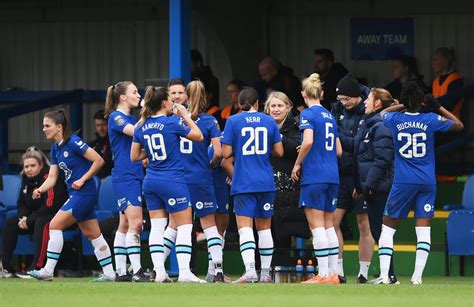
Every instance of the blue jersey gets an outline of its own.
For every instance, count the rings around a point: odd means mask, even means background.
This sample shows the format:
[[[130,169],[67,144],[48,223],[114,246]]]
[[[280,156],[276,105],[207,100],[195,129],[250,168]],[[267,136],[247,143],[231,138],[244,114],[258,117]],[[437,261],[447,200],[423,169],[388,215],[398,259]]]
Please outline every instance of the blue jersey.
[[[144,172],[141,162],[132,162],[130,158],[130,152],[132,140],[131,136],[126,135],[123,131],[128,124],[135,125],[137,121],[135,116],[132,114],[128,115],[118,110],[113,112],[109,116],[108,127],[108,131],[114,163],[114,166],[111,173],[114,179],[122,181],[127,181],[135,179],[143,180]]]
[[[300,129],[303,134],[305,129],[309,129],[313,130],[313,145],[302,163],[301,185],[320,183],[334,183],[339,184],[338,161],[337,157],[336,142],[338,135],[337,125],[333,115],[326,109],[320,105],[316,105],[303,110],[300,115]]]
[[[403,113],[396,112],[384,114],[383,119],[384,125],[391,129],[394,143],[395,154],[394,171],[394,183],[425,184],[436,184],[435,171],[435,155],[434,150],[435,132],[439,131],[444,132],[448,131],[452,124],[452,121],[440,115],[432,113],[421,114],[419,113]]]
[[[184,169],[182,161],[182,156],[180,152],[180,138],[189,135],[190,129],[179,124],[179,117],[175,116],[169,117],[162,115],[148,117],[144,123],[136,128],[134,133],[133,142],[140,143],[142,148],[147,152],[149,163],[146,174],[146,179],[157,179],[181,183],[186,183],[184,177]]]
[[[212,169],[213,181],[215,187],[227,187],[227,183],[226,182],[227,176],[223,169],[221,168],[220,163]],[[214,149],[212,145],[208,147],[208,155],[209,161],[211,161],[214,155]]]
[[[268,115],[254,111],[247,111],[232,116],[228,118],[221,142],[228,145],[232,146],[233,150],[234,162],[234,172],[232,180],[231,193],[233,195],[243,193],[268,192],[276,191],[275,186],[272,167],[270,161],[270,156],[273,145],[281,141],[281,137],[278,126],[273,118]]]
[[[186,183],[191,184],[213,184],[212,174],[210,166],[210,161],[208,155],[208,149],[212,138],[220,137],[221,133],[216,119],[211,115],[205,113],[198,116],[195,122],[203,134],[204,139],[200,142],[194,142],[181,137],[180,150],[183,155],[183,162],[185,170],[185,175]]]
[[[90,161],[83,157],[84,154],[89,147],[81,138],[74,134],[72,134],[68,141],[59,145],[55,143],[52,146],[50,154],[51,160],[51,165],[57,165],[63,171],[65,180],[70,194],[77,190],[72,189],[72,184],[83,176],[87,172],[88,172],[92,164]],[[92,194],[98,193],[97,192],[94,181],[89,179],[78,192]]]

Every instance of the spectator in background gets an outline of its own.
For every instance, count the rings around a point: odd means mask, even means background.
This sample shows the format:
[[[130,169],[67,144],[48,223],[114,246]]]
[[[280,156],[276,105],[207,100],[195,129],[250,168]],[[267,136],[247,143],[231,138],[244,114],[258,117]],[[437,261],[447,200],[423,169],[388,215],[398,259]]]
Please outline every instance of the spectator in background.
[[[186,104],[188,100],[185,89],[186,87],[185,81],[179,78],[174,78],[176,79],[171,79],[168,84],[168,88],[170,97],[173,102],[178,104],[183,105],[187,108]]]
[[[440,47],[433,52],[432,59],[432,66],[433,72],[438,76],[433,80],[432,87],[432,92],[434,97],[438,99],[442,106],[455,115],[459,119],[462,113],[461,112],[464,100],[460,91],[464,85],[463,79],[459,72],[455,68],[456,58],[454,49],[445,47]]]
[[[331,105],[337,101],[336,86],[339,81],[349,72],[341,63],[334,63],[334,55],[332,50],[328,49],[314,49],[314,72],[318,73],[322,82],[323,90],[323,95],[321,103],[327,110],[331,111]]]
[[[97,175],[101,180],[110,175],[111,175],[111,171],[114,165],[113,160],[108,134],[108,130],[107,121],[105,118],[104,109],[98,111],[94,114],[94,118],[96,133],[96,139],[87,144],[92,148],[104,159],[105,163],[103,167],[98,171]]]
[[[191,79],[198,79],[204,83],[208,97],[209,106],[211,107],[214,106],[219,108],[219,81],[212,71],[209,66],[204,66],[203,58],[200,52],[195,49],[191,49]]]
[[[233,115],[241,112],[238,100],[238,96],[241,90],[244,88],[245,84],[242,80],[234,79],[229,82],[227,86],[227,95],[229,100],[229,104],[221,110],[217,111],[212,115],[218,120],[221,130],[223,130],[226,122],[229,117]]]
[[[261,80],[257,81],[255,87],[259,95],[259,101],[265,101],[268,95],[273,91],[280,91],[286,94],[294,104],[292,111],[293,115],[297,115],[299,110],[304,109],[305,105],[301,93],[301,81],[294,75],[294,71],[290,68],[281,64],[278,60],[269,56],[265,56],[259,63],[258,68]]]
[[[277,191],[274,204],[274,213],[272,224],[275,252],[273,260],[273,265],[281,265],[288,266],[293,264],[290,257],[291,241],[291,237],[295,236],[309,238],[310,234],[304,211],[298,207],[300,188],[300,183],[291,181],[291,173],[298,154],[297,147],[301,145],[301,134],[297,122],[291,113],[293,105],[287,95],[282,92],[275,91],[270,94],[265,104],[264,112],[272,116],[279,128],[282,139],[284,154],[281,158],[273,156],[270,157]]]
[[[65,184],[62,180],[58,180],[53,189],[43,193],[40,198],[33,199],[32,195],[34,189],[38,188],[48,177],[50,162],[42,151],[34,147],[29,147],[23,155],[22,160],[22,186],[18,201],[18,213],[5,221],[2,234],[3,241],[2,263],[4,268],[0,273],[0,277],[12,277],[12,271],[11,259],[17,243],[17,236],[20,234],[28,234],[32,236],[34,241],[34,259],[26,270],[15,274],[18,278],[31,278],[27,272],[38,269],[43,267],[46,258],[47,246],[49,238],[49,223],[62,205],[68,197],[67,189]]]
[[[392,75],[394,79],[392,82],[385,86],[385,89],[388,90],[392,97],[396,99],[399,99],[401,93],[402,85],[409,81],[414,81],[418,83],[421,88],[427,93],[427,87],[423,80],[423,76],[419,72],[416,58],[411,56],[405,55],[400,55],[392,60]]]
[[[354,152],[357,164],[357,176],[356,189],[354,192],[354,198],[363,197],[367,205],[370,231],[374,240],[378,242],[381,234],[384,209],[393,182],[394,148],[391,131],[383,123],[380,112],[393,104],[399,104],[393,98],[387,90],[380,88],[372,88],[368,98],[364,101],[365,107],[365,116],[364,121],[360,123],[358,132],[356,136]],[[391,259],[390,267],[389,278],[391,284],[399,284],[395,276],[393,266],[393,259]],[[366,282],[368,276],[358,276],[359,281]]]
[[[357,276],[364,276],[366,282],[374,246],[374,241],[370,232],[367,207],[361,198],[353,199],[353,193],[355,186],[355,175],[356,167],[354,153],[355,143],[355,139],[360,123],[365,118],[365,107],[363,101],[367,99],[371,89],[359,84],[352,75],[348,74],[338,82],[336,91],[338,101],[333,107],[333,115],[335,116],[338,128],[338,133],[342,146],[343,152],[340,161],[339,174],[340,172],[340,182],[337,200],[337,208],[334,215],[334,225],[338,237],[339,245],[339,273],[341,282],[345,282],[342,257],[343,253],[343,238],[340,225],[345,213],[352,210],[356,215],[360,235],[359,240],[359,259],[360,269]],[[358,278],[358,282],[363,282],[363,279]]]

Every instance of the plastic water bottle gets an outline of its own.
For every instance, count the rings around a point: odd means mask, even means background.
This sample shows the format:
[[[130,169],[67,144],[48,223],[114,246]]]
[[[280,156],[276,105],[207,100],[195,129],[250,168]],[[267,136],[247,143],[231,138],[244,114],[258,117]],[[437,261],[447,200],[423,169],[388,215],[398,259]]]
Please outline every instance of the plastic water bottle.
[[[306,279],[310,279],[314,276],[315,270],[315,266],[314,268],[313,262],[310,258],[307,263],[306,270]]]
[[[302,260],[300,259],[298,259],[295,267],[296,275],[296,282],[300,282],[303,281],[304,268],[302,264]]]

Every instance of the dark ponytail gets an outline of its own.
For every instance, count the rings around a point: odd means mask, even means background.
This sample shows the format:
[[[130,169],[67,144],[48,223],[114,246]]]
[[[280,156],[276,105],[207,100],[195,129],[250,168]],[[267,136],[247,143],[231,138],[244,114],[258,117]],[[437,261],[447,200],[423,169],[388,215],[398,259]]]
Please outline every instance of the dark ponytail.
[[[255,104],[258,100],[258,95],[255,89],[254,89],[250,87],[244,87],[240,92],[238,98],[239,103],[243,111],[249,111]]]
[[[107,90],[105,104],[105,115],[106,119],[113,111],[115,111],[120,101],[120,95],[124,95],[129,85],[134,84],[130,81],[122,81],[114,85],[109,86]]]
[[[67,113],[65,109],[62,108],[57,110],[49,112],[44,115],[45,118],[49,118],[50,119],[57,125],[61,125],[63,130],[62,129],[62,133],[64,144],[68,141],[72,134],[72,129],[71,131],[70,122]]]
[[[400,98],[401,103],[406,107],[409,112],[417,111],[421,108],[424,97],[424,92],[423,90],[416,81],[409,81],[403,85],[401,93]]]

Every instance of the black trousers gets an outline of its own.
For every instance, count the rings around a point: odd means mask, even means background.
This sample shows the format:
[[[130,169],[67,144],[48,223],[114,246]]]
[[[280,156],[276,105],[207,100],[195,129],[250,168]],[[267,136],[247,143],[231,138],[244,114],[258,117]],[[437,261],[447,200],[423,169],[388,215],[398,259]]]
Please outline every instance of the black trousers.
[[[2,236],[3,236],[3,246],[2,259],[3,267],[10,272],[12,271],[11,261],[17,242],[18,235],[25,234],[31,235],[34,241],[34,257],[27,270],[41,268],[44,264],[47,247],[47,242],[49,239],[49,227],[48,223],[53,219],[54,215],[49,215],[36,217],[33,225],[28,225],[28,230],[23,230],[18,227],[18,216],[13,216],[5,220]],[[42,256],[42,250],[43,248],[43,255]]]
[[[382,229],[383,219],[383,215],[385,208],[386,202],[388,197],[388,193],[376,193],[374,199],[366,200],[368,209],[368,215],[371,233],[376,243],[378,243],[381,235]],[[390,263],[389,276],[395,276],[394,270],[393,259],[393,255]]]

